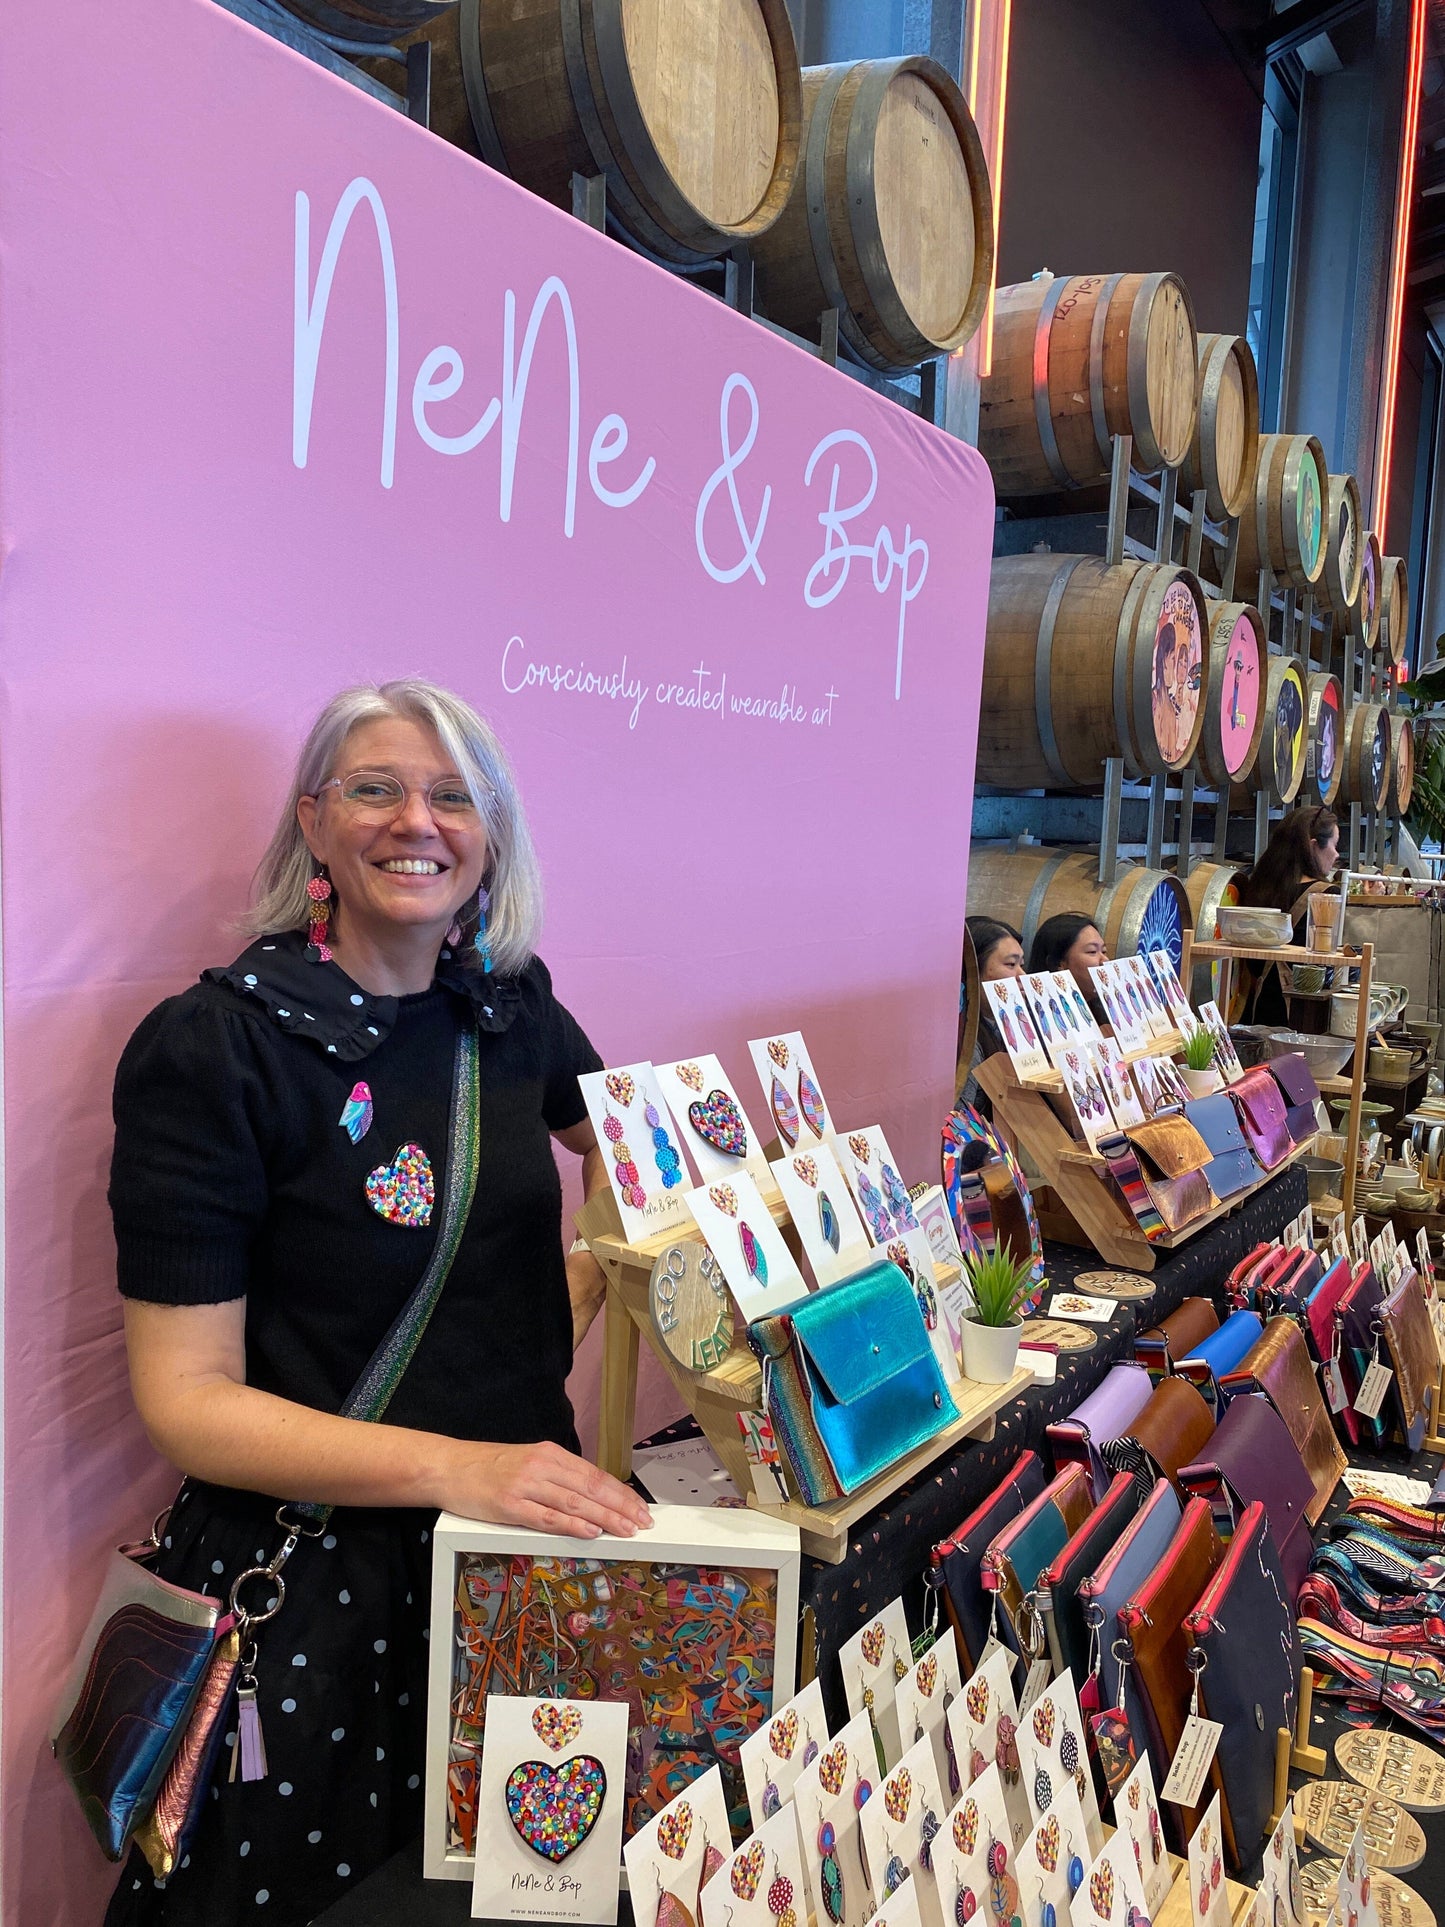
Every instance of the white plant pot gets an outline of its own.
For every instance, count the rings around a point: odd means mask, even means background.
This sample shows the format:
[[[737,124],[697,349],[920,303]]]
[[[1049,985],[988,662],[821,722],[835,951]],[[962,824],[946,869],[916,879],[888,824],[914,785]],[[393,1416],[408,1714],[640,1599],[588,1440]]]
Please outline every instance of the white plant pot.
[[[1212,1067],[1203,1071],[1198,1071],[1181,1066],[1181,1074],[1192,1098],[1202,1098],[1213,1094],[1223,1088],[1223,1082],[1217,1070]]]
[[[962,1370],[965,1378],[984,1384],[1005,1384],[1011,1378],[1015,1369],[1022,1332],[1022,1321],[1017,1319],[1005,1326],[987,1326],[965,1317],[960,1326]]]

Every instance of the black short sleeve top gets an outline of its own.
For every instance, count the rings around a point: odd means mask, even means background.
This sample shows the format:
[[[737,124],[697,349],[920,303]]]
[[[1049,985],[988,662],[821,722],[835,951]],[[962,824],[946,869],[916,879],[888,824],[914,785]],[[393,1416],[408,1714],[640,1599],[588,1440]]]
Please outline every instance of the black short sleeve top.
[[[309,964],[299,933],[278,933],[151,1012],[130,1039],[116,1072],[111,1196],[121,1293],[160,1304],[210,1304],[245,1298],[248,1383],[320,1410],[339,1409],[430,1259],[444,1195],[455,1044],[460,1024],[477,1023],[480,1049],[480,1169],[471,1211],[442,1296],[385,1420],[467,1439],[576,1441],[565,1386],[573,1349],[561,1230],[561,1186],[549,1135],[586,1117],[577,1075],[602,1067],[584,1033],[554,996],[547,968],[535,958],[515,981],[462,970],[444,954],[432,990],[402,999],[369,996],[334,963]],[[381,1212],[366,1183],[406,1146],[418,1146],[431,1166],[436,1204],[425,1227]]]

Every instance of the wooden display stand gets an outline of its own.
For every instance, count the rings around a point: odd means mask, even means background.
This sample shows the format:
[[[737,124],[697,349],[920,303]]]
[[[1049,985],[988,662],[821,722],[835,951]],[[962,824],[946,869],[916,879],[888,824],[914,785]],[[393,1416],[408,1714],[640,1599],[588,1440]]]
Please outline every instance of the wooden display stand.
[[[644,1336],[738,1489],[752,1506],[798,1526],[804,1551],[827,1563],[839,1563],[846,1553],[850,1527],[945,1452],[967,1438],[991,1439],[996,1412],[1034,1383],[1030,1370],[1021,1367],[1005,1385],[984,1385],[966,1379],[954,1390],[959,1416],[933,1438],[851,1496],[814,1508],[794,1499],[766,1505],[757,1499],[738,1421],[739,1411],[761,1407],[761,1367],[740,1338],[716,1368],[696,1374],[680,1366],[658,1339],[650,1314],[650,1280],[654,1261],[670,1245],[701,1237],[695,1227],[659,1234],[634,1246],[625,1239],[616,1202],[610,1190],[596,1194],[576,1213],[575,1226],[607,1276],[597,1463],[620,1479],[630,1476],[640,1339]],[[794,1237],[781,1199],[769,1204],[775,1221]]]

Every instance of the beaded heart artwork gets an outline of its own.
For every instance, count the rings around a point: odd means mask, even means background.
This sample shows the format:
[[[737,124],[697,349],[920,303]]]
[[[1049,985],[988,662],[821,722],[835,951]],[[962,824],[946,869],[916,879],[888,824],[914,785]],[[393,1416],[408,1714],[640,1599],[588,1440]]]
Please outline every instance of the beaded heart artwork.
[[[578,1707],[548,1701],[534,1709],[530,1720],[538,1737],[552,1752],[558,1752],[577,1738],[581,1731],[582,1715]]]
[[[742,1113],[733,1098],[724,1090],[714,1089],[704,1099],[694,1100],[688,1107],[689,1123],[701,1139],[723,1154],[742,1159],[748,1155],[748,1136]]]
[[[555,1864],[564,1861],[582,1845],[599,1819],[606,1796],[606,1774],[601,1762],[593,1756],[579,1755],[556,1766],[544,1761],[526,1761],[515,1767],[505,1783],[504,1796],[510,1822],[521,1840],[534,1852]]]
[[[434,1202],[434,1177],[429,1157],[421,1146],[407,1142],[401,1146],[391,1161],[372,1169],[365,1181],[366,1196],[373,1209],[387,1221],[409,1228],[424,1228],[429,1224]]]
[[[680,1861],[684,1856],[692,1830],[693,1814],[690,1804],[682,1799],[660,1817],[657,1828],[657,1840],[660,1851],[669,1858]]]

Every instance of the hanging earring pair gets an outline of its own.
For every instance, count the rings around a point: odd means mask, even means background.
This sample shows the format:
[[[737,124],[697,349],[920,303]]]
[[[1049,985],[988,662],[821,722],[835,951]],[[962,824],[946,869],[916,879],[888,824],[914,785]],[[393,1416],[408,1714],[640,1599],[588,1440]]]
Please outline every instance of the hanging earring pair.
[[[487,913],[490,907],[490,895],[484,884],[477,892],[478,924],[473,940],[474,947],[480,958],[483,971],[488,974],[492,974],[493,964],[487,924]],[[462,942],[462,929],[459,921],[454,919],[447,932],[447,943],[454,947]]]
[[[325,963],[332,960],[332,953],[326,941],[331,907],[332,886],[323,864],[308,882],[306,892],[308,900],[307,960],[316,963]]]

